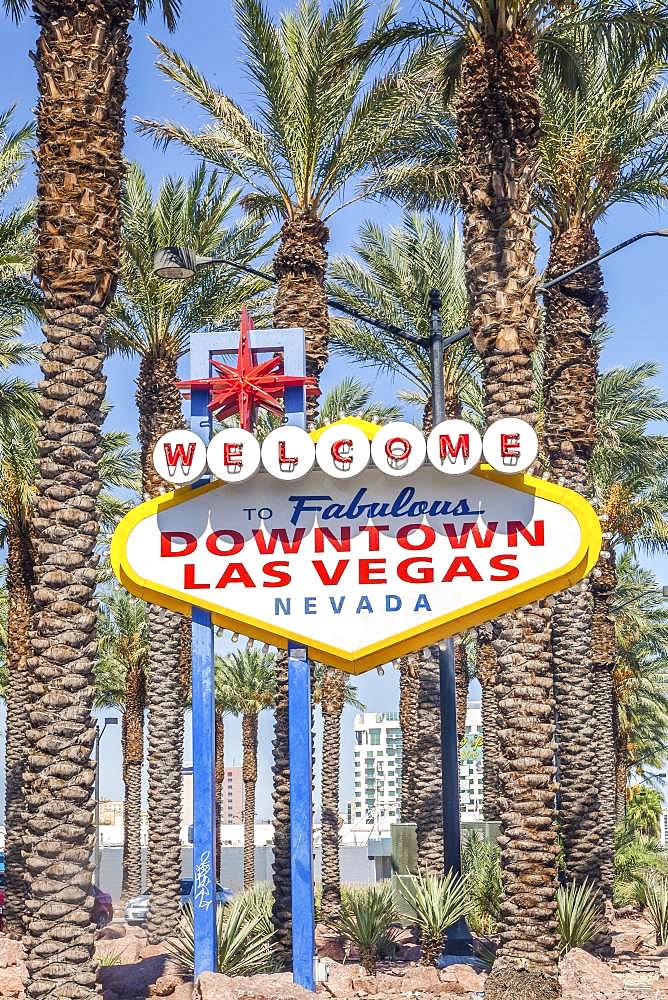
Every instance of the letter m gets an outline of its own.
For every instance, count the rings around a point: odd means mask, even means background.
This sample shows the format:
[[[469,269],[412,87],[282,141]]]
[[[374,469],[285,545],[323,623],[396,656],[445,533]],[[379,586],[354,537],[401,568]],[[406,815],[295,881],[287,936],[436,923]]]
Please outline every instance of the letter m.
[[[470,441],[469,434],[464,433],[459,435],[454,446],[452,440],[448,434],[442,434],[439,436],[440,454],[441,462],[444,463],[447,459],[452,463],[456,462],[461,452],[464,460],[468,460],[470,452]]]
[[[179,443],[174,446],[170,443],[163,444],[169,476],[175,476],[179,464],[183,475],[189,475],[194,457],[196,444],[192,442],[185,447],[183,444]]]

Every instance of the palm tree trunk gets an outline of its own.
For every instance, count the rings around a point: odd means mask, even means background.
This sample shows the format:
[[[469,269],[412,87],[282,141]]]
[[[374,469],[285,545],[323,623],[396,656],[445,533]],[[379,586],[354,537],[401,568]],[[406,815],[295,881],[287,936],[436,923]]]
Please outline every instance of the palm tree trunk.
[[[499,816],[499,761],[497,688],[497,669],[496,654],[493,642],[493,627],[491,623],[477,630],[477,675],[482,688],[482,702],[481,707],[483,739],[483,816],[486,821],[497,821]]]
[[[252,888],[255,881],[255,863],[254,859],[255,849],[255,794],[257,778],[257,758],[258,718],[256,714],[244,713],[242,721],[243,765],[244,799],[244,850],[243,867],[244,889]]]
[[[607,899],[612,899],[614,871],[614,833],[616,823],[619,819],[616,761],[617,757],[617,720],[613,676],[616,646],[614,621],[610,609],[616,582],[614,551],[606,543],[589,581],[593,601],[592,636],[594,676],[593,693],[596,762],[595,772],[598,807],[600,874],[603,891]],[[625,796],[623,796],[622,819],[625,811]]]
[[[181,652],[182,615],[151,604],[148,611],[149,649],[149,674],[147,700],[149,720],[149,831],[148,880],[150,893],[147,926],[150,943],[160,943],[176,932],[180,917],[181,848],[180,844],[181,778],[183,739],[183,676]],[[156,496],[168,489],[153,469],[152,456],[154,445],[163,433],[182,425],[181,400],[176,384],[177,376],[176,357],[150,354],[142,357],[137,384],[136,398],[138,407],[143,491],[145,498]]]
[[[291,855],[290,832],[290,783],[288,697],[288,654],[280,650],[276,660],[276,694],[274,715],[273,768],[273,823],[274,831],[273,854],[273,873],[274,895],[272,914],[272,922],[275,929],[276,952],[279,961],[289,965],[291,958]]]
[[[537,96],[538,63],[531,38],[512,26],[504,35],[469,36],[463,62],[458,109],[458,130],[466,276],[471,308],[469,320],[473,341],[483,363],[487,421],[514,415],[535,423],[531,354],[536,346],[540,322],[535,292],[537,284],[532,209],[537,167],[540,112]],[[561,995],[557,976],[558,940],[556,920],[557,846],[554,751],[555,717],[550,650],[549,612],[543,604],[533,605],[499,621],[496,641],[501,836],[504,894],[501,906],[500,951],[486,986],[486,1000],[518,1000],[527,996],[550,1000]]]
[[[277,327],[300,327],[304,329],[306,349],[306,372],[318,381],[328,359],[329,323],[324,281],[327,261],[326,246],[329,239],[327,226],[310,212],[301,212],[284,222],[281,232],[281,241],[273,262],[278,285],[274,311],[274,320]],[[317,399],[309,399],[306,406],[307,426],[316,420],[318,409]]]
[[[142,894],[141,834],[141,798],[142,768],[144,753],[144,716],[146,693],[144,664],[133,664],[127,675],[122,739],[123,753],[123,769],[125,788],[124,819],[125,836],[124,841],[122,896],[127,899]]]
[[[419,653],[400,658],[400,684],[399,719],[402,734],[401,795],[401,819],[403,823],[416,823],[416,778],[418,767],[418,732],[419,660]]]
[[[35,565],[35,609],[31,633],[31,711],[27,737],[29,748],[26,785],[28,868],[31,880],[26,943],[29,1000],[58,995],[61,1000],[86,1000],[96,994],[93,925],[89,922],[94,834],[93,816],[94,668],[96,653],[96,499],[101,487],[98,471],[102,420],[105,311],[117,277],[120,246],[120,188],[123,172],[123,113],[132,3],[96,0],[86,5],[35,4],[35,14],[40,31],[35,60],[38,78],[38,221],[36,271],[43,291],[45,311],[37,492],[34,517]]]
[[[597,772],[598,752],[595,719],[592,636],[594,607],[589,582],[584,580],[571,589],[554,595],[552,611],[552,643],[556,704],[560,793],[559,810],[568,878],[581,882],[589,878],[600,891],[600,818],[598,812],[598,790],[590,778]],[[549,291],[546,301],[544,392],[545,396],[545,440],[552,477],[584,495],[589,495],[588,470],[596,440],[596,411],[597,353],[592,338],[605,310],[600,268],[589,268]],[[600,248],[591,227],[581,226],[552,234],[547,278],[557,276],[598,254]]]
[[[323,679],[322,710],[324,727],[323,736],[322,779],[322,816],[321,831],[322,853],[322,889],[321,918],[323,923],[335,925],[341,914],[341,885],[339,843],[339,806],[341,721],[345,696],[345,678],[341,671],[325,666]]]
[[[469,681],[468,664],[466,649],[461,636],[456,636],[454,640],[456,691],[456,703],[457,735],[458,743],[461,747],[465,737],[466,718],[468,698]]]
[[[440,685],[439,664],[435,659],[428,659],[420,664],[418,700],[418,718],[416,792],[417,847],[420,866],[427,872],[442,875],[444,863],[442,815],[441,743],[440,732]]]
[[[6,746],[5,769],[6,805],[5,814],[5,866],[6,880],[5,903],[5,925],[8,935],[17,936],[23,935],[26,883],[22,852],[25,847],[25,830],[24,819],[25,801],[23,776],[27,760],[26,733],[29,722],[30,696],[30,679],[27,666],[30,652],[29,630],[34,610],[34,557],[27,524],[23,529],[11,520],[8,524],[6,576],[8,593],[8,624],[6,657],[8,672],[8,686],[6,702]]]
[[[225,775],[224,752],[224,716],[222,712],[216,711],[215,718],[215,812],[216,834],[216,868],[217,876],[222,882],[222,846],[221,842],[222,808],[222,800],[224,788]]]

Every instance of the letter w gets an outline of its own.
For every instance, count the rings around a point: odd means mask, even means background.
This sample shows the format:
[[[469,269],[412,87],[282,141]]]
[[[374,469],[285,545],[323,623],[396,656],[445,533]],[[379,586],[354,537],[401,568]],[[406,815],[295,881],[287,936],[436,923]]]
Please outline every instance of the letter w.
[[[484,539],[476,522],[467,522],[463,524],[460,535],[457,535],[456,526],[452,524],[444,524],[444,529],[450,543],[451,548],[456,549],[461,549],[466,547],[468,542],[469,534],[473,537],[475,548],[486,548],[490,547],[494,538],[496,530],[498,526],[498,522],[490,522],[486,528]]]
[[[175,475],[179,464],[184,475],[189,475],[194,457],[196,444],[192,441],[186,448],[183,444],[179,443],[174,446],[170,443],[163,443],[168,472],[171,477]]]
[[[305,533],[305,528],[299,528],[295,530],[292,541],[289,540],[285,529],[272,529],[267,539],[261,528],[254,531],[254,537],[259,553],[263,555],[274,554],[278,540],[280,542],[283,553],[288,554],[298,552]]]

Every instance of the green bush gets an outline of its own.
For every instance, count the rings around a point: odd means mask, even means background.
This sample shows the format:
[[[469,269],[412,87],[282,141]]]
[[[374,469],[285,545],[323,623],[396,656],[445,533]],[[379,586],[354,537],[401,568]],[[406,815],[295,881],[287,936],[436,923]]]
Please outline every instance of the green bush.
[[[474,831],[467,838],[462,854],[462,872],[465,878],[470,905],[468,918],[471,929],[476,933],[482,935],[493,934],[500,916],[500,907],[502,892],[502,879],[500,851],[496,844],[490,843]]]
[[[218,905],[216,916],[217,948],[217,971],[232,976],[242,976],[277,971],[278,965],[274,953],[273,928],[271,920],[271,908],[272,892],[265,886],[257,886],[232,900],[228,905]],[[169,951],[185,970],[192,972],[194,967],[194,917],[192,904],[187,904],[182,913],[179,937],[170,942]]]
[[[465,880],[455,876],[450,871],[445,877],[419,873],[411,882],[407,881],[401,884],[400,891],[407,905],[415,914],[421,937],[421,964],[433,965],[441,953],[446,930],[469,912],[470,904]]]
[[[361,963],[367,972],[375,973],[377,959],[389,953],[396,932],[391,926],[396,917],[391,885],[386,883],[382,885],[356,889],[347,887],[342,892],[342,916],[336,927],[340,934],[358,947]]]
[[[668,878],[652,876],[643,881],[641,890],[643,906],[655,930],[657,946],[663,946],[668,940]]]
[[[603,925],[593,886],[586,880],[579,885],[574,882],[565,887],[560,886],[557,891],[557,914],[560,943],[560,952],[564,954],[573,948],[587,945],[602,929]]]
[[[635,904],[643,905],[643,884],[648,879],[668,877],[668,855],[653,838],[635,834],[628,827],[620,826],[615,833],[615,861],[613,894],[616,907]]]

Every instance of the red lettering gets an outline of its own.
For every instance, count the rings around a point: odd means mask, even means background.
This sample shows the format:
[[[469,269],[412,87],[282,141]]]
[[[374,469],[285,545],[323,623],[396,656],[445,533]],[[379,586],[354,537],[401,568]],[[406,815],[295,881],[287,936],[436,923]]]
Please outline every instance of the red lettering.
[[[213,531],[206,539],[206,546],[209,552],[217,556],[226,556],[235,555],[243,549],[245,542],[244,536],[240,533],[234,530],[227,530],[226,529]],[[218,540],[228,538],[231,543],[230,547],[224,549],[219,547]]]
[[[397,533],[396,539],[398,543],[402,548],[415,551],[431,548],[434,544],[436,536],[435,531],[431,526],[422,524],[412,524],[401,527]],[[416,532],[422,532],[422,539],[416,542],[409,539],[409,535],[413,534]]]
[[[440,456],[442,464],[448,457],[451,461],[455,461],[459,456],[460,450],[464,460],[468,460],[470,452],[470,435],[467,433],[460,434],[454,446],[448,434],[439,435],[439,444]]]
[[[490,569],[502,571],[497,574],[491,574],[490,581],[506,581],[516,579],[519,575],[519,569],[514,563],[517,557],[515,554],[508,554],[496,555],[490,559]],[[513,565],[506,565],[510,560]]]
[[[287,568],[290,563],[286,560],[280,561],[272,561],[264,564],[263,569],[264,575],[274,582],[265,581],[263,585],[264,588],[276,588],[288,585],[291,581],[290,573],[281,567]]]
[[[347,469],[351,466],[353,458],[352,452],[353,442],[351,439],[340,439],[333,443],[330,450],[334,463],[338,462]]]
[[[434,574],[431,559],[422,557],[416,557],[403,560],[397,566],[397,577],[404,582],[415,583],[432,583],[434,579]],[[410,574],[415,566],[415,575]]]
[[[359,584],[374,584],[387,582],[385,571],[386,559],[361,559],[359,562]]]
[[[174,446],[170,443],[164,443],[163,446],[169,474],[173,476],[175,474],[177,465],[180,464],[182,470],[186,475],[189,474],[195,452],[196,443],[192,442],[187,445],[187,451],[183,444],[179,443]]]
[[[198,583],[195,579],[195,563],[184,564],[184,589],[188,590],[203,589],[210,589],[210,584],[206,583]]]
[[[380,532],[389,532],[391,526],[387,525],[377,525],[373,524],[362,525],[358,528],[360,532],[368,532],[368,537],[369,551],[379,552],[380,544]]]
[[[197,538],[192,533],[177,531],[161,531],[160,542],[160,555],[162,558],[169,557],[186,556],[192,554],[197,547]],[[172,543],[175,539],[180,540],[185,547],[175,550]]]
[[[494,538],[496,530],[498,526],[498,522],[491,522],[487,525],[484,538],[482,536],[478,524],[474,522],[467,522],[462,525],[461,533],[458,537],[455,524],[444,524],[443,526],[447,537],[450,543],[451,548],[456,549],[466,548],[470,534],[474,541],[475,548],[486,548],[490,547]]]
[[[256,545],[260,554],[265,555],[275,553],[277,542],[280,542],[282,550],[284,554],[292,554],[298,552],[305,533],[305,528],[299,528],[295,530],[292,540],[290,542],[286,529],[272,529],[268,537],[262,529],[256,529],[253,534]]]
[[[458,556],[452,562],[443,579],[443,582],[449,582],[458,577],[466,577],[476,582],[482,582],[482,578],[469,556]]]
[[[335,551],[349,552],[351,548],[350,540],[351,538],[351,531],[350,527],[342,527],[339,539],[330,529],[326,528],[314,527],[314,545],[316,553],[324,553],[324,541],[327,540]]]
[[[254,588],[255,584],[250,575],[242,563],[234,562],[227,565],[216,585],[217,589],[224,589],[227,585],[235,583],[241,583],[247,589]]]
[[[508,521],[507,526],[507,537],[509,546],[517,547],[517,537],[518,533],[532,546],[544,546],[545,542],[544,535],[544,520],[536,520],[534,524],[535,535],[532,535],[526,525],[520,521]]]
[[[520,453],[520,433],[502,433],[500,436],[500,453],[501,457],[519,457]]]
[[[330,586],[338,584],[350,560],[338,560],[336,568],[332,574],[327,570],[323,562],[319,560],[314,560],[313,565],[322,583],[326,586]]]
[[[284,464],[290,465],[290,469],[286,471],[294,471],[295,468],[298,462],[298,458],[294,457],[287,457],[286,450],[286,445],[285,441],[280,441],[278,444],[278,452],[279,466],[282,470]]]
[[[391,461],[402,462],[407,460],[412,451],[412,447],[410,443],[406,438],[400,437],[392,437],[385,443],[385,453],[388,460]]]

